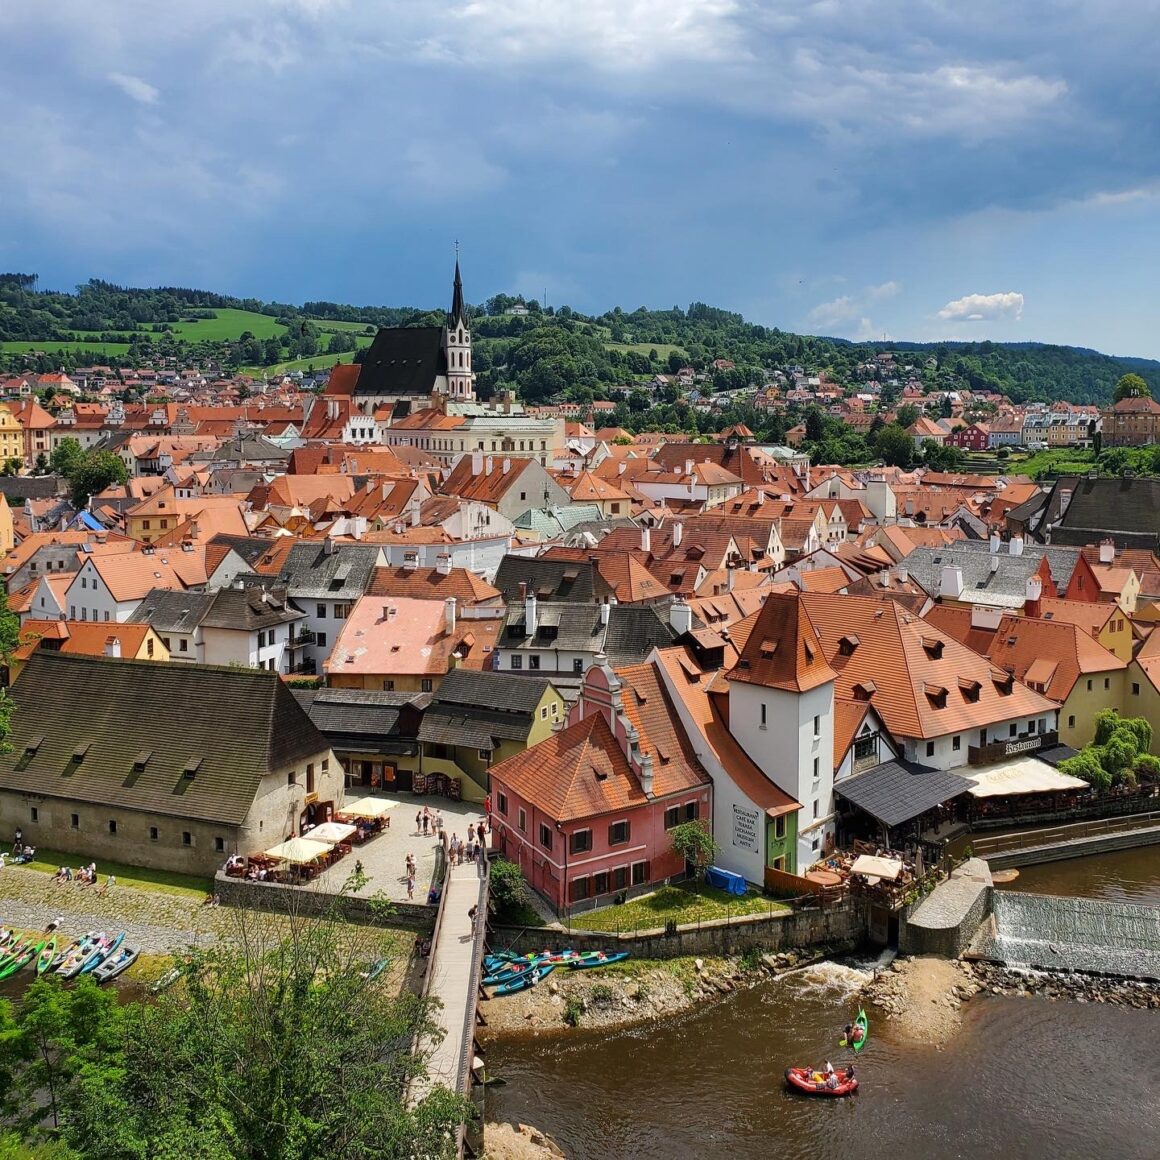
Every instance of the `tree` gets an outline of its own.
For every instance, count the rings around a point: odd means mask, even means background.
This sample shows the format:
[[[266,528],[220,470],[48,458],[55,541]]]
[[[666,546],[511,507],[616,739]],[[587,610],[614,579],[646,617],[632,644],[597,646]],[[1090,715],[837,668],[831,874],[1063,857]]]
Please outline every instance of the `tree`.
[[[528,888],[518,865],[505,859],[497,859],[490,865],[489,910],[498,922],[517,921],[522,911],[528,904]]]
[[[73,473],[83,461],[85,454],[78,440],[72,437],[64,437],[51,452],[50,464],[54,472],[70,479]]]
[[[707,822],[702,819],[681,823],[669,831],[669,835],[673,850],[681,856],[685,862],[693,864],[700,874],[714,862],[720,848],[713,838]]]
[[[1151,391],[1147,383],[1141,376],[1134,373],[1127,373],[1120,377],[1113,392],[1113,403],[1118,402],[1125,398],[1136,397],[1151,398]]]
[[[123,461],[113,452],[102,450],[92,450],[86,454],[83,460],[69,476],[72,502],[78,508],[85,506],[91,496],[114,484],[124,484],[128,478],[128,472]]]
[[[890,424],[880,430],[876,436],[874,447],[877,454],[887,465],[904,468],[908,468],[911,464],[914,452],[913,440],[899,424]]]
[[[823,416],[820,411],[815,408],[810,410],[806,417],[806,439],[813,443],[818,442],[824,438]]]
[[[904,429],[909,427],[919,418],[921,413],[918,407],[912,403],[906,403],[898,408],[896,416],[896,421],[898,425]]]

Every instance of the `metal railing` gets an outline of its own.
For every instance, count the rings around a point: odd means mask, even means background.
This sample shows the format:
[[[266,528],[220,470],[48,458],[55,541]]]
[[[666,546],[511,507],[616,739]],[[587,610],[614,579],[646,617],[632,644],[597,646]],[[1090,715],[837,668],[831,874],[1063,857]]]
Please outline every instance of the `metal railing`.
[[[1111,835],[1160,825],[1160,810],[1126,817],[1115,817],[976,839],[971,842],[972,852],[980,857],[1057,844],[1083,838]]]

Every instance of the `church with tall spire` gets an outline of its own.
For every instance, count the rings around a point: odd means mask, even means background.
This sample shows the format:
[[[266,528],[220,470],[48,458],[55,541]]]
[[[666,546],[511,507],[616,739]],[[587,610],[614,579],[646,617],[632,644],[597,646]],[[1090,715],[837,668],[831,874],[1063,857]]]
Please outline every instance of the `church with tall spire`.
[[[475,400],[474,377],[471,367],[471,337],[469,321],[464,302],[459,262],[456,258],[451,309],[444,330],[444,348],[447,367],[447,394],[450,399],[461,402],[469,402]]]

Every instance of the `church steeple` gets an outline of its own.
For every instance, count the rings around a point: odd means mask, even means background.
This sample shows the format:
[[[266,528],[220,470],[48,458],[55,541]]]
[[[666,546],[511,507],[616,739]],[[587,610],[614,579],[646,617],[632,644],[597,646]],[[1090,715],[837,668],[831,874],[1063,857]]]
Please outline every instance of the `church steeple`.
[[[466,316],[463,295],[463,291],[458,256],[456,258],[453,288],[453,297],[449,317],[448,326],[452,328],[456,327],[461,323],[466,324]]]

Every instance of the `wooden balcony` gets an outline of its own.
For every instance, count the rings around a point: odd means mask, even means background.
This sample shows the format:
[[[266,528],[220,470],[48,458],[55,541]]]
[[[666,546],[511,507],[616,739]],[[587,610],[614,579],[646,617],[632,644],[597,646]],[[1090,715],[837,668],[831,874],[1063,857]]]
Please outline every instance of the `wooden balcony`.
[[[968,746],[968,765],[989,765],[1006,759],[1029,754],[1056,746],[1058,742],[1058,732],[1048,732],[1033,734],[1023,734],[981,746]]]

